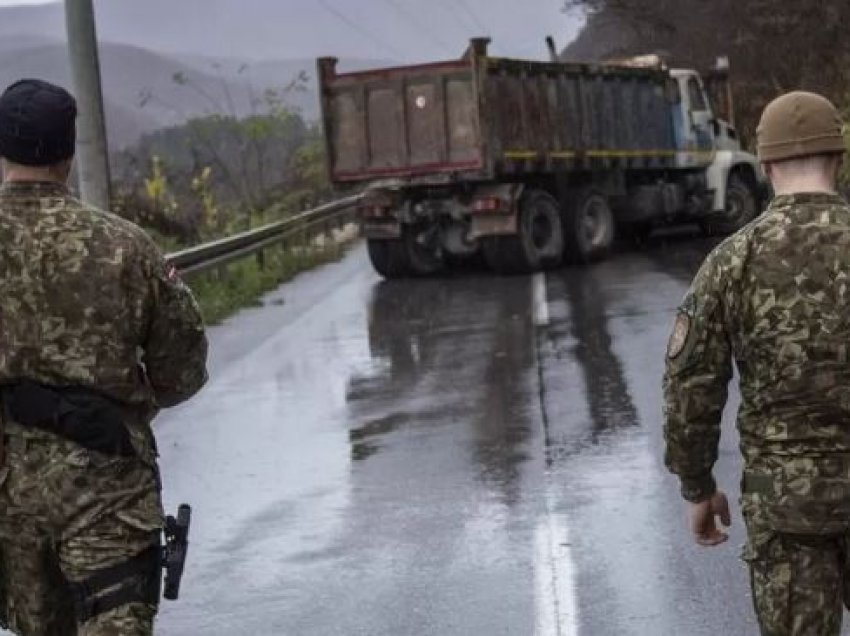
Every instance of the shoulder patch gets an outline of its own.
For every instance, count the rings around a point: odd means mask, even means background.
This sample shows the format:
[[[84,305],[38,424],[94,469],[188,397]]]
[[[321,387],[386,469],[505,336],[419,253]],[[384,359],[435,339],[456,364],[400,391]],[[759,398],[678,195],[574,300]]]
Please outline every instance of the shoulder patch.
[[[182,291],[188,291],[188,287],[184,281],[179,270],[175,265],[168,263],[166,266],[166,280],[169,284]]]
[[[675,321],[670,339],[668,344],[667,355],[669,359],[674,359],[680,355],[684,349],[689,335],[691,323],[690,316],[683,312],[679,312]]]

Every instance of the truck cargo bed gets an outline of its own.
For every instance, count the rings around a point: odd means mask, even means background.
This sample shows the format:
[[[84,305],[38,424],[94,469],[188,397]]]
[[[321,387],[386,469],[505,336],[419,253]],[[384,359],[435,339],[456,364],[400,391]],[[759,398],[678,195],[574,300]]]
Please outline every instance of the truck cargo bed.
[[[333,182],[353,182],[395,177],[432,177],[436,179],[494,180],[504,174],[521,175],[564,170],[625,165],[634,168],[657,168],[673,164],[676,152],[668,91],[669,76],[661,70],[615,66],[537,62],[487,57],[485,41],[475,41],[462,60],[337,75],[335,58],[319,59],[321,98],[330,172]]]

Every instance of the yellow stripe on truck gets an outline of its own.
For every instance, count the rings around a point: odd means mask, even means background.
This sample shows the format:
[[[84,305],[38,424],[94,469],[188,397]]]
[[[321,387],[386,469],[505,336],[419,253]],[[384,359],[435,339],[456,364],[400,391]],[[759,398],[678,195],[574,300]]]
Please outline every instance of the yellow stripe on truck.
[[[539,153],[534,151],[506,151],[504,154],[505,158],[511,160],[522,160],[535,159],[539,157]]]
[[[690,151],[668,150],[598,150],[594,149],[583,151],[555,151],[547,154],[552,159],[572,159],[581,156],[592,158],[632,158],[655,157],[674,157],[680,154],[703,158],[709,158],[715,155],[715,151]],[[541,153],[533,151],[511,150],[504,153],[505,160],[529,160],[539,158]]]

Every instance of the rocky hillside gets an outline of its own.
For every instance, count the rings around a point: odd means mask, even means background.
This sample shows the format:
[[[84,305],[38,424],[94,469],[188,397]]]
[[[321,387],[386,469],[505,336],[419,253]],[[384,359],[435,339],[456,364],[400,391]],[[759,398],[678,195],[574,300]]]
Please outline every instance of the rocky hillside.
[[[844,0],[713,0],[570,0],[570,5],[582,5],[591,15],[582,33],[562,54],[565,59],[596,59],[634,54],[667,53],[674,65],[692,66],[701,69],[712,66],[718,56],[729,56],[743,135],[751,140],[759,114],[767,102],[780,93],[800,89],[823,93],[841,105],[846,107],[850,76],[850,42],[846,35],[846,25],[850,19],[850,3]]]

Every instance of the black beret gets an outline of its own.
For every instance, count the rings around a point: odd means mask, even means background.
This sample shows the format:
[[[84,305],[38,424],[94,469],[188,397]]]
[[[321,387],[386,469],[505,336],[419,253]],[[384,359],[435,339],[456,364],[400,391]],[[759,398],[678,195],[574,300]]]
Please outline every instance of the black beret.
[[[75,149],[77,105],[72,95],[63,88],[40,80],[24,79],[9,86],[0,98],[0,156],[19,164],[33,166],[51,165],[73,157]]]

